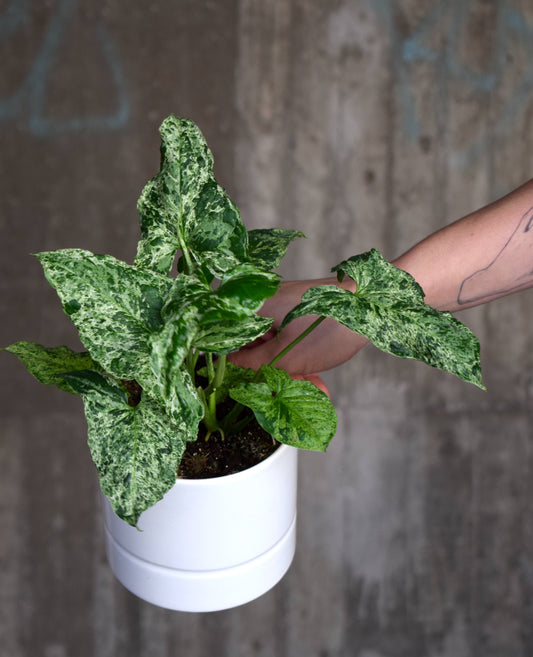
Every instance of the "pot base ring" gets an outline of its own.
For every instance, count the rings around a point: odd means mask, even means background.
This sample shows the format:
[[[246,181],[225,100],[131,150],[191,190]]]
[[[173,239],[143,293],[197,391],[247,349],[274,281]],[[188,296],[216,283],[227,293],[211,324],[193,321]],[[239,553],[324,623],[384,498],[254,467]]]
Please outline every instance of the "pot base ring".
[[[220,570],[200,571],[188,571],[165,567],[142,559],[128,551],[115,540],[106,525],[105,530],[106,554],[113,573],[123,586],[143,600],[171,610],[193,612],[209,612],[232,608],[249,602],[264,594],[279,582],[288,569],[294,556],[296,539],[296,516],[284,536],[270,549],[256,558],[241,564]]]

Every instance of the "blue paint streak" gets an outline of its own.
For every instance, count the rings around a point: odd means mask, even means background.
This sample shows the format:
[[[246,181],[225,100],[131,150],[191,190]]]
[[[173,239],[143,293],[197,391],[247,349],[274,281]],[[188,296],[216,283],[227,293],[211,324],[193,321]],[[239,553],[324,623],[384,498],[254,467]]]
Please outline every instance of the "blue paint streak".
[[[451,3],[444,0],[435,1],[416,29],[406,38],[400,37],[395,23],[395,4],[393,0],[368,0],[369,4],[387,25],[393,56],[393,64],[402,124],[405,134],[414,141],[424,132],[423,117],[417,111],[410,74],[413,64],[424,63],[433,66],[437,83],[441,89],[442,102],[446,104],[446,80],[457,80],[473,91],[488,95],[494,92],[503,78],[507,67],[506,52],[516,49],[518,43],[525,49],[531,64],[511,93],[495,122],[496,132],[500,134],[510,127],[518,114],[531,102],[533,95],[533,27],[527,23],[523,14],[510,4],[510,0],[498,0],[498,21],[494,57],[487,63],[486,72],[477,72],[464,65],[457,57],[458,47],[473,0]],[[490,136],[486,134],[471,144],[450,154],[455,165],[465,166],[474,159],[481,156],[488,146]],[[430,31],[443,20],[447,20],[445,40],[446,47],[440,50],[426,45]]]
[[[0,39],[5,39],[15,33],[23,24],[26,20],[28,13],[29,0],[11,0],[11,2],[0,18]]]
[[[57,55],[63,38],[68,28],[68,22],[77,4],[77,0],[60,0],[56,12],[51,18],[40,49],[31,67],[28,75],[19,88],[12,96],[0,102],[0,121],[12,121],[22,116],[25,110],[29,112],[27,127],[32,134],[41,137],[51,137],[70,132],[118,130],[128,123],[130,112],[126,83],[118,55],[112,39],[104,26],[96,26],[97,38],[110,71],[117,94],[117,109],[113,114],[84,117],[74,117],[64,120],[48,119],[45,115],[45,103],[47,87],[51,71],[57,63]],[[0,19],[0,37],[8,37],[27,19],[29,6],[26,0],[18,2],[14,0]]]

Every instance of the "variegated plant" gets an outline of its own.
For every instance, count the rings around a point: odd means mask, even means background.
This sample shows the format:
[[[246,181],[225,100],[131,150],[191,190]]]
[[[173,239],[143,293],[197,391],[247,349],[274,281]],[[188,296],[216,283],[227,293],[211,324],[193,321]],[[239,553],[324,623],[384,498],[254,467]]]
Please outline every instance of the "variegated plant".
[[[141,220],[141,237],[133,266],[107,255],[96,255],[80,249],[67,249],[37,254],[49,282],[57,291],[65,312],[75,324],[86,351],[78,354],[65,347],[47,348],[32,342],[17,342],[6,349],[22,360],[36,379],[82,397],[88,425],[88,441],[103,489],[118,515],[134,526],[140,514],[160,499],[175,482],[177,469],[187,442],[196,440],[200,421],[205,424],[207,435],[216,431],[228,434],[254,412],[259,423],[280,442],[312,450],[325,450],[336,430],[336,414],[327,396],[309,382],[293,380],[273,363],[255,372],[226,363],[226,355],[267,332],[272,321],[257,314],[264,300],[276,293],[281,279],[275,272],[291,241],[302,235],[298,231],[275,229],[246,231],[234,204],[213,177],[213,158],[199,130],[191,121],[170,116],[162,123],[161,170],[145,187],[137,204]],[[368,337],[378,348],[401,357],[415,358],[455,374],[481,387],[478,341],[470,331],[447,312],[439,312],[424,304],[424,293],[412,277],[389,264],[374,250],[343,262],[333,269],[340,277],[349,276],[358,283],[355,294],[333,286],[313,287],[287,316],[283,325],[305,314],[319,315],[315,325],[327,316]],[[219,402],[230,397],[237,407],[224,418],[216,411]],[[206,386],[198,386],[199,354],[205,355]],[[169,275],[177,257],[177,274]]]

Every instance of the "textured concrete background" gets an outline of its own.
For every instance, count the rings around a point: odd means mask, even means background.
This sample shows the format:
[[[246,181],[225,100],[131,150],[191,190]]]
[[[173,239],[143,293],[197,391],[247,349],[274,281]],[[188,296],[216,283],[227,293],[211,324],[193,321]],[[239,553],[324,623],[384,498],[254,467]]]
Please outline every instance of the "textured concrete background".
[[[506,193],[533,175],[533,6],[525,0],[255,0],[119,2],[115,0],[0,1],[0,213],[2,345],[21,339],[78,347],[76,335],[31,253],[61,247],[81,247],[132,261],[138,236],[136,200],[144,184],[159,168],[157,125],[168,113],[191,117],[201,126],[215,155],[217,176],[241,209],[246,226],[299,228],[309,237],[292,247],[282,273],[294,278],[321,276],[343,258],[376,246],[390,259],[435,229]],[[528,657],[533,654],[533,561],[531,404],[533,377],[532,293],[523,293],[460,315],[480,337],[487,394],[440,372],[369,349],[327,376],[339,414],[339,432],[327,455],[302,454],[300,468],[299,542],[295,563],[283,582],[262,598],[240,609],[204,615],[172,613],[140,602],[115,582],[104,560],[99,506],[80,401],[35,383],[8,354],[1,361],[0,522],[0,656],[5,657],[210,657],[216,656],[337,657]]]

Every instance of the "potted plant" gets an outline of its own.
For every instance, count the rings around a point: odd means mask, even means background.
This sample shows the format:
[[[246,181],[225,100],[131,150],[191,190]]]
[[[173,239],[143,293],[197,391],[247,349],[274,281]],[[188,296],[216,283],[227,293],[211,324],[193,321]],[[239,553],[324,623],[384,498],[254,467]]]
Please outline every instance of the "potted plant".
[[[145,186],[138,203],[142,232],[133,264],[79,249],[65,249],[37,254],[49,283],[56,289],[64,310],[76,326],[85,350],[77,353],[65,347],[47,348],[32,342],[19,342],[5,348],[18,357],[38,380],[82,397],[88,428],[88,442],[103,491],[107,554],[115,574],[132,592],[152,602],[173,609],[204,611],[231,607],[253,599],[274,585],[289,567],[294,553],[296,504],[296,448],[325,451],[336,430],[336,413],[327,395],[307,381],[294,380],[275,363],[327,316],[366,336],[380,349],[404,358],[415,358],[481,386],[478,342],[474,335],[449,313],[426,306],[422,289],[410,275],[390,265],[375,249],[334,266],[340,281],[346,275],[356,281],[356,293],[334,286],[312,287],[285,319],[282,327],[303,314],[319,316],[306,331],[267,365],[254,372],[228,363],[227,355],[265,334],[273,321],[258,314],[261,304],[278,290],[281,278],[275,272],[291,241],[303,235],[297,231],[276,229],[246,230],[233,203],[214,178],[212,156],[198,128],[191,121],[170,116],[161,124],[161,164],[159,173]]]

